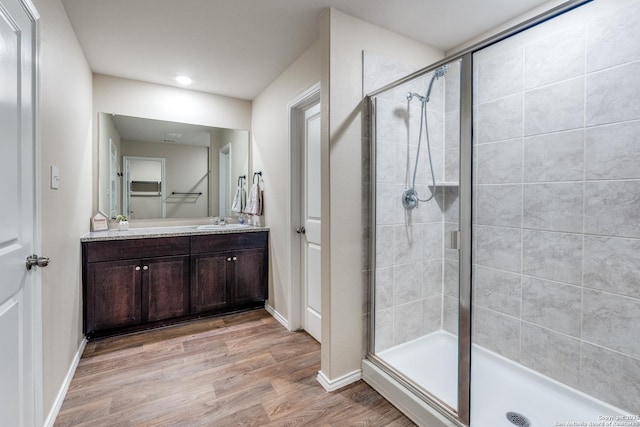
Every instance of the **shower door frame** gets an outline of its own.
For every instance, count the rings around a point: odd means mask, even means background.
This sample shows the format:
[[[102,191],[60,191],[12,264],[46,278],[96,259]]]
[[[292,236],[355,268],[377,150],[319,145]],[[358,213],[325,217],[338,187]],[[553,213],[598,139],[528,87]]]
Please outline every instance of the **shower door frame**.
[[[472,220],[473,126],[473,57],[474,53],[592,1],[593,0],[569,0],[543,13],[471,46],[430,66],[409,75],[366,95],[364,101],[364,112],[368,119],[370,155],[370,184],[369,225],[370,233],[369,256],[369,329],[366,359],[446,418],[460,426],[468,426],[470,422],[471,387],[472,301]],[[376,124],[374,119],[376,111],[374,98],[378,95],[407,83],[455,61],[461,61],[460,84],[460,146],[459,199],[460,203],[459,222],[460,242],[459,251],[458,352],[458,393],[457,411],[450,408],[436,397],[415,387],[410,380],[395,370],[375,354],[375,284],[376,252]]]

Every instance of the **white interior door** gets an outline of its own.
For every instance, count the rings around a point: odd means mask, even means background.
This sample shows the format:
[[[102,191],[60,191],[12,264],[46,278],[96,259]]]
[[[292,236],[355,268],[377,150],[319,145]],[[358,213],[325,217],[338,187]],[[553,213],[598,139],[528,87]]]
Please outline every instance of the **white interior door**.
[[[36,55],[34,46],[35,22],[27,11],[31,9],[17,0],[0,0],[0,183],[0,198],[2,205],[0,209],[0,422],[3,426],[32,426],[39,422],[36,409],[37,394],[36,389],[41,382],[36,372],[39,361],[39,322],[33,318],[39,314],[36,308],[38,278],[33,267],[29,272],[26,267],[26,260],[35,250],[35,149],[35,91]]]
[[[302,248],[301,266],[303,291],[303,326],[306,331],[317,340],[321,340],[321,192],[320,145],[320,104],[318,103],[305,110],[304,119],[302,153],[302,197],[301,222],[302,226],[300,229]]]

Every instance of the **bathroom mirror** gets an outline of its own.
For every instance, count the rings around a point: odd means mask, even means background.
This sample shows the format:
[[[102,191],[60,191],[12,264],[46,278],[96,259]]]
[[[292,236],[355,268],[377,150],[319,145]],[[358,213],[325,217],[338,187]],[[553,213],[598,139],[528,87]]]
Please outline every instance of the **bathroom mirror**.
[[[178,123],[104,113],[98,113],[98,208],[112,219],[119,215],[127,215],[129,219],[198,218],[210,216],[232,216],[231,208],[234,194],[239,183],[247,185],[249,149],[249,132],[245,131]]]

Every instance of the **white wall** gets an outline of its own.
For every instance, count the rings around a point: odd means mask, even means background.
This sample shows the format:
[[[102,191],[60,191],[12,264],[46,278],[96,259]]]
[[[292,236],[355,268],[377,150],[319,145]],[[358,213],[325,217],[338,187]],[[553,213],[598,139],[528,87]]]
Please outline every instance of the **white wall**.
[[[368,209],[368,201],[363,199],[363,181],[368,163],[368,141],[363,141],[361,105],[363,84],[362,51],[367,50],[416,68],[424,67],[443,58],[443,52],[355,18],[330,8],[323,16],[321,22],[321,40],[323,63],[321,85],[321,95],[323,104],[322,213],[323,222],[322,235],[323,247],[322,260],[322,350],[321,373],[328,381],[332,382],[359,370],[365,340],[364,315],[367,308],[364,296],[366,276],[363,252],[367,237],[362,213]]]
[[[40,175],[42,223],[42,254],[51,257],[51,264],[42,272],[43,306],[43,367],[44,383],[43,410],[45,418],[50,411],[82,340],[80,236],[89,230],[89,220],[93,213],[92,204],[94,187],[92,183],[92,75],[60,0],[34,0],[35,5],[41,16],[40,91]],[[49,188],[50,165],[58,165],[60,172],[60,187],[57,191]]]
[[[289,307],[289,290],[291,285],[289,275],[291,268],[289,261],[290,174],[289,165],[289,129],[288,104],[295,98],[320,80],[320,45],[316,42],[292,64],[253,101],[252,116],[252,171],[263,171],[264,206],[264,224],[270,226],[270,264],[269,297],[268,304],[280,315],[286,319],[290,318]],[[251,186],[251,175],[248,180]]]

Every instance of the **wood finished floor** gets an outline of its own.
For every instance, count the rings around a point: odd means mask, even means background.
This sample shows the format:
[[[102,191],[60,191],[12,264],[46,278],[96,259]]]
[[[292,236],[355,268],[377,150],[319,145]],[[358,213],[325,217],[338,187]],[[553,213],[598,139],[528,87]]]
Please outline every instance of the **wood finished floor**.
[[[320,364],[320,345],[304,332],[289,332],[263,309],[211,319],[207,319],[139,334],[88,343],[55,423],[55,427],[70,426],[308,426],[413,426],[412,422],[361,380],[334,393],[327,393],[316,380]]]

